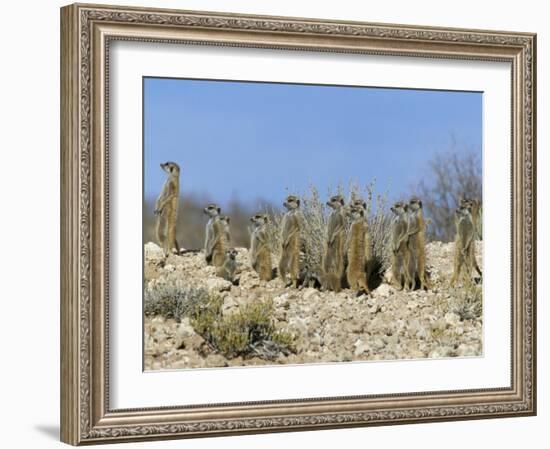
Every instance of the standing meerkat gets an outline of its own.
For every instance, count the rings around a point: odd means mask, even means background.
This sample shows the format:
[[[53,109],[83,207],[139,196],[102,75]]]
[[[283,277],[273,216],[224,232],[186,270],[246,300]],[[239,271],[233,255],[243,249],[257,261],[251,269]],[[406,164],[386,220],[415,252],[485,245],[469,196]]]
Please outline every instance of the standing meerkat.
[[[469,207],[471,211],[471,215],[475,233],[475,236],[478,240],[482,238],[481,231],[481,219],[480,221],[482,211],[481,210],[482,208],[480,200],[474,199],[460,198],[459,203],[459,208]]]
[[[422,201],[414,196],[409,202],[408,207],[409,212],[408,239],[408,247],[410,252],[410,256],[412,283],[412,289],[416,288],[416,278],[418,277],[421,289],[426,289],[430,288],[426,275],[425,231],[426,225],[424,219],[422,209]]]
[[[238,253],[235,248],[230,248],[225,251],[225,257],[224,262],[221,266],[217,267],[216,272],[217,276],[222,277],[236,285],[236,280],[235,275],[237,268],[237,264],[236,257]]]
[[[455,219],[456,233],[454,255],[454,264],[453,275],[449,285],[454,286],[460,276],[462,267],[464,266],[469,282],[472,282],[471,275],[473,269],[474,253],[474,241],[475,229],[471,213],[471,208],[469,205],[464,207],[459,207],[455,212]]]
[[[156,226],[156,233],[158,241],[163,250],[165,256],[168,256],[173,249],[180,253],[179,246],[176,240],[176,228],[178,211],[179,191],[179,185],[180,167],[174,162],[160,163],[161,169],[166,172],[167,178],[160,194],[156,201],[154,213],[157,217]]]
[[[299,260],[300,256],[301,238],[301,232],[302,224],[299,209],[300,203],[300,199],[293,195],[289,195],[283,204],[287,211],[283,217],[281,227],[281,238],[282,244],[281,253],[278,270],[281,279],[286,283],[286,279],[287,273],[290,277],[291,284],[296,288],[298,281],[300,266]]]
[[[413,281],[414,271],[411,270],[412,266],[410,262],[410,252],[408,246],[408,228],[409,224],[407,214],[407,205],[402,202],[397,202],[390,208],[395,216],[392,221],[391,238],[392,274],[392,283],[400,290],[404,288],[409,289],[413,287]]]
[[[219,217],[222,224],[226,239],[226,243],[229,245],[231,241],[230,224],[230,217],[226,215],[222,215]]]
[[[365,292],[370,295],[370,290],[367,283],[367,278],[365,269],[367,260],[366,254],[369,252],[366,248],[370,248],[370,242],[367,221],[365,217],[365,210],[361,207],[355,206],[351,206],[349,212],[351,219],[351,224],[349,232],[347,245],[348,251],[348,264],[346,274],[350,288],[358,291],[358,293]]]
[[[472,244],[473,247],[472,252],[472,261],[474,269],[475,269],[480,277],[482,277],[482,273],[477,261],[475,253],[475,242],[477,239],[481,239],[481,222],[480,218],[481,214],[481,202],[474,199],[470,199],[462,198],[459,202],[459,209],[468,208],[470,211],[472,221],[474,228],[474,240]]]
[[[323,271],[322,275],[324,288],[338,292],[342,289],[342,278],[344,274],[344,258],[346,234],[346,217],[344,203],[344,199],[342,195],[334,195],[326,203],[332,210],[328,219],[326,241],[322,264]]]
[[[268,226],[268,216],[265,214],[257,214],[250,218],[252,224],[251,240],[250,249],[250,262],[253,269],[258,273],[261,280],[266,281],[270,281],[272,278],[272,270],[271,251],[267,226]]]
[[[228,246],[226,230],[224,229],[224,225],[220,219],[221,208],[216,204],[210,204],[205,207],[204,211],[209,217],[206,227],[205,250],[205,258],[207,263],[215,266],[216,267],[221,267],[225,261],[225,254]]]

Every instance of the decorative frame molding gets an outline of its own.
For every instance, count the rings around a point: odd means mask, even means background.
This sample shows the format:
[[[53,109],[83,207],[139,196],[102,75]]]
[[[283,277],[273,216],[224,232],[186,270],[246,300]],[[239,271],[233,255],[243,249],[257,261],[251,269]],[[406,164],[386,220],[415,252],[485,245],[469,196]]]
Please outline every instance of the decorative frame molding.
[[[536,34],[426,27],[198,12],[76,4],[61,8],[61,380],[61,440],[71,444],[78,444],[284,431],[514,416],[530,416],[536,413],[536,133],[535,125],[536,92]],[[512,388],[501,389],[336,398],[310,398],[294,400],[135,410],[110,410],[108,404],[108,276],[108,146],[108,93],[107,88],[109,43],[113,40],[129,40],[310,51],[322,51],[422,57],[509,61],[512,65],[512,274]]]

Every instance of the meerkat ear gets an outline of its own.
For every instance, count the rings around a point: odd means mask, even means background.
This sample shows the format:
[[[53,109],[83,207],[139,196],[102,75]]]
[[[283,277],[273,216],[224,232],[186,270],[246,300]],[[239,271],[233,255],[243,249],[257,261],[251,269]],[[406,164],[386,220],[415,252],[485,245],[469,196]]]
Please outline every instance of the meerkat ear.
[[[216,208],[219,215],[221,212],[221,208],[219,206]]]
[[[229,224],[230,222],[230,218],[228,215],[226,218],[227,223]]]
[[[423,201],[419,200],[418,201],[420,208],[424,207],[423,206],[422,202]]]
[[[300,206],[300,199],[298,199],[300,198],[296,199],[297,205]]]
[[[344,200],[345,199],[341,197],[340,200],[341,205],[344,205],[345,204]]]

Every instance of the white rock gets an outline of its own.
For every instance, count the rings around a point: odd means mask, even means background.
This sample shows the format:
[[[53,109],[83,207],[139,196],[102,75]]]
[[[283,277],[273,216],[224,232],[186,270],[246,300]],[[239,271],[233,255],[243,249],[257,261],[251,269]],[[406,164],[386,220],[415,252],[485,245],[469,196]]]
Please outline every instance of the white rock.
[[[189,318],[185,317],[180,324],[177,329],[175,337],[175,349],[183,348],[188,349],[192,349],[196,350],[203,344],[204,340],[201,336],[196,333],[190,322]]]
[[[159,260],[164,258],[163,250],[156,244],[152,242],[149,242],[144,245],[144,251],[145,259],[150,261]]]
[[[302,296],[306,301],[310,301],[313,299],[317,299],[318,295],[318,291],[316,289],[312,288],[305,288],[307,289],[303,290]]]
[[[448,357],[452,355],[452,348],[443,346],[434,349],[429,353],[428,357],[433,358],[437,358]]]
[[[460,321],[460,317],[458,314],[450,312],[449,311],[446,315],[445,313],[445,321],[448,325],[452,326],[456,326]]]
[[[211,291],[215,291],[219,292],[226,291],[231,289],[232,283],[222,278],[214,277],[216,278],[209,278],[206,282],[206,288]]]
[[[355,348],[354,353],[355,356],[359,356],[363,354],[368,352],[370,348],[368,344],[359,339],[354,343]]]
[[[168,264],[164,266],[163,270],[169,273],[171,272],[175,272],[176,271],[176,267],[175,266],[171,264]]]
[[[374,291],[378,296],[387,297],[391,295],[395,292],[395,289],[389,285],[385,283],[383,283]]]
[[[184,317],[181,321],[181,322],[178,326],[176,333],[180,337],[184,338],[195,335],[196,333],[193,327],[189,318],[188,317]]]
[[[434,330],[444,331],[445,330],[447,326],[447,321],[446,323],[445,319],[440,319],[432,323],[431,328]]]
[[[477,351],[477,349],[474,345],[470,345],[463,343],[458,346],[456,353],[457,352],[458,357],[473,356],[477,356],[481,355],[480,351]]]
[[[308,331],[308,328],[306,319],[298,317],[294,317],[289,320],[288,329],[291,332],[298,336],[299,335],[307,335]]]
[[[375,349],[379,350],[383,349],[386,345],[386,344],[381,338],[377,338],[373,341],[373,345]]]

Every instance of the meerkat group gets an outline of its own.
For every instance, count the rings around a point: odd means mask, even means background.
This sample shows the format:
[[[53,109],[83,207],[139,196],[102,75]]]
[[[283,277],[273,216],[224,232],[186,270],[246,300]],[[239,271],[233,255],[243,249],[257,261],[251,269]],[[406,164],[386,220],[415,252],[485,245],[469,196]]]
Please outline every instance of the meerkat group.
[[[398,201],[390,208],[394,216],[392,222],[391,238],[392,282],[397,289],[414,290],[418,281],[421,289],[429,289],[430,285],[427,279],[425,243],[426,224],[423,215],[421,199],[414,197],[407,203]]]
[[[273,268],[272,258],[275,250],[271,246],[268,214],[259,213],[251,217],[249,259],[250,265],[262,281],[271,281],[277,274],[287,287],[312,286],[336,292],[348,287],[360,294],[370,294],[369,280],[372,257],[372,249],[365,201],[356,197],[347,206],[342,195],[331,196],[326,204],[330,209],[320,269],[320,273],[313,272],[304,261],[303,245],[304,217],[300,209],[300,198],[294,195],[288,195],[283,204],[286,211],[281,221],[280,232],[281,247],[277,269]],[[390,209],[393,214],[389,244],[391,253],[392,283],[398,290],[431,289],[426,268],[426,229],[421,200],[413,196],[409,202],[396,202]],[[475,256],[475,240],[481,237],[480,223],[481,205],[480,201],[462,198],[455,212],[455,224],[456,230],[453,271],[450,285],[454,286],[463,272],[471,282],[474,269],[481,278],[482,274]],[[231,246],[230,217],[221,214],[221,207],[216,204],[209,204],[203,209],[208,218],[205,230],[204,258],[207,264],[215,267],[217,275],[236,284],[238,280],[237,250]],[[157,217],[156,230],[157,238],[166,257],[173,251],[181,253],[176,237],[176,226],[179,196],[180,167],[174,161],[160,164],[167,177],[156,203],[154,213]]]

